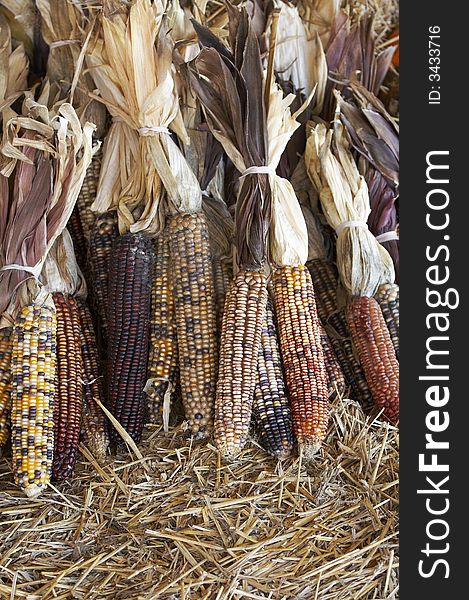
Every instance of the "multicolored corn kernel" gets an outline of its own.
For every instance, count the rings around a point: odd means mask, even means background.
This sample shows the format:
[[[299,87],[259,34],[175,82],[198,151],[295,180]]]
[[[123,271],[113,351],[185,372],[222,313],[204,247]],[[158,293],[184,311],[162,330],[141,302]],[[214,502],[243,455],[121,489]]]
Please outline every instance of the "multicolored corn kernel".
[[[206,438],[212,432],[218,367],[217,335],[213,279],[208,233],[205,217],[202,212],[197,214],[179,214],[171,217],[168,224],[173,278],[174,301],[181,387],[183,403],[191,434],[196,439]]]
[[[233,273],[232,262],[225,259],[213,258],[212,263],[214,285],[216,314],[217,320],[217,329],[219,333],[221,330],[223,314],[227,291],[233,277]]]
[[[91,210],[91,205],[95,201],[101,167],[103,150],[101,146],[93,157],[91,163],[88,168],[84,179],[83,184],[77,199],[76,207],[79,214],[85,239],[89,241],[94,223],[96,219],[96,213]]]
[[[77,263],[85,277],[88,275],[88,241],[85,237],[79,213],[76,204],[67,223],[67,228],[70,233],[73,243]]]
[[[54,446],[54,411],[56,364],[56,310],[50,306],[33,304],[22,308],[17,317],[13,328],[12,339],[11,371],[12,375],[11,402],[12,409],[11,413],[13,473],[15,482],[25,493],[28,497],[35,497],[41,493],[50,481]]]
[[[107,338],[108,286],[111,253],[114,243],[118,237],[117,217],[115,212],[107,212],[98,216],[91,229],[90,236],[90,244],[89,261],[92,280],[93,284],[92,289],[92,301],[98,315],[100,324],[100,332],[102,339],[102,344],[105,349]]]
[[[248,438],[257,373],[257,366],[262,334],[262,326],[265,315],[267,300],[266,278],[263,271],[249,271],[241,269],[234,277],[228,290],[223,315],[220,348],[219,373],[216,394],[215,417],[215,428],[214,435],[216,444],[223,458],[232,460],[236,458],[242,450]]]
[[[312,277],[315,292],[317,309],[321,322],[327,333],[340,364],[348,386],[350,387],[351,397],[359,402],[366,412],[370,411],[374,405],[372,396],[368,386],[364,372],[357,358],[351,341],[344,309],[339,309],[337,296],[338,286],[338,273],[336,267],[331,261],[317,259],[307,263]]]
[[[73,297],[58,292],[53,294],[53,298],[56,309],[57,321],[57,358],[56,381],[56,394],[54,410],[54,455],[52,473],[54,480],[60,480],[72,477],[77,457],[81,427],[83,392],[83,364],[81,352],[81,332],[80,317],[76,301]]]
[[[398,424],[399,416],[399,365],[388,329],[380,307],[374,298],[366,297],[354,297],[347,306],[347,320],[353,343],[365,373],[375,403],[380,409],[384,409],[384,417],[394,424]]]
[[[171,392],[174,388],[178,374],[179,367],[177,349],[176,329],[172,280],[172,265],[170,259],[169,239],[168,230],[166,229],[154,240],[155,256],[155,264],[151,295],[150,351],[148,367],[148,378],[145,388],[147,396],[147,417],[150,423],[162,424],[163,418],[163,408],[165,397],[167,401],[171,399]],[[170,410],[170,406],[165,406],[166,411]]]
[[[0,455],[9,438],[10,434],[11,404],[11,389],[12,385],[11,376],[11,356],[12,352],[11,333],[11,328],[2,328],[0,331]]]
[[[278,327],[281,351],[293,418],[293,430],[306,458],[317,452],[326,435],[329,421],[329,400],[326,369],[320,334],[320,323],[316,308],[314,289],[309,270],[304,266],[285,266],[274,270],[273,278],[274,301]]]
[[[108,378],[109,410],[137,444],[140,440],[143,430],[146,396],[144,390],[147,377],[151,304],[151,290],[154,262],[154,254],[151,239],[144,233],[127,233],[117,238],[113,248],[110,261],[108,299]],[[123,443],[119,434],[113,427],[110,432],[111,441]]]
[[[396,354],[397,359],[399,360],[399,286],[396,284],[387,283],[379,286],[377,291],[374,297],[380,306],[387,326],[389,331]]]
[[[98,399],[105,406],[104,386],[100,366],[98,348],[91,314],[86,301],[81,298],[77,298],[77,303],[80,320],[80,329],[81,353],[83,364],[83,404],[81,437],[95,458],[99,461],[104,461],[109,443],[109,438],[105,414],[97,402]]]
[[[275,457],[282,459],[290,455],[293,447],[294,439],[292,428],[292,418],[290,404],[287,395],[276,325],[274,315],[272,302],[269,298],[263,323],[257,370],[257,379],[254,393],[252,417],[261,444],[268,453]]]

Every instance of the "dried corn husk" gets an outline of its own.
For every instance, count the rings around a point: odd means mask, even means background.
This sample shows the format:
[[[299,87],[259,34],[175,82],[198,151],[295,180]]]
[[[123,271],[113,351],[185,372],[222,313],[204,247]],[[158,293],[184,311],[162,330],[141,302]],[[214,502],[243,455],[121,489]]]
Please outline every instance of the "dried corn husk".
[[[58,292],[85,298],[87,293],[86,283],[77,263],[72,239],[66,227],[57,238],[47,255],[41,273],[41,280],[46,290],[51,293]]]
[[[232,257],[232,242],[234,230],[234,226],[233,219],[224,201],[218,197],[211,195],[204,195],[203,200],[203,208],[207,221],[210,239],[211,252],[214,259],[231,261]]]
[[[191,22],[191,20],[195,17],[188,6],[182,8],[179,0],[172,0],[167,10],[169,25],[169,32],[176,46],[175,50],[184,63],[194,59],[200,51],[196,34]],[[195,4],[192,8],[196,8]]]
[[[36,10],[34,0],[0,0],[0,10],[5,16],[8,21],[13,37],[22,43],[29,56],[33,54],[36,20]]]
[[[334,21],[342,3],[342,0],[300,0],[298,4],[298,10],[300,15],[311,31],[316,31],[319,35],[324,46],[327,44]]]
[[[5,124],[0,173],[7,178],[14,173],[14,185],[10,196],[8,186],[2,185],[2,213],[7,216],[0,229],[0,312],[6,320],[13,318],[17,307],[35,297],[40,287],[39,276],[47,255],[57,238],[66,226],[93,155],[92,136],[94,125],[88,122],[82,127],[76,113],[70,104],[63,103],[54,111],[28,97],[24,103],[24,116],[15,116]]]
[[[380,236],[386,233],[396,232],[397,222],[397,212],[395,203],[398,197],[399,175],[399,151],[398,128],[379,100],[373,94],[357,83],[353,83],[351,87],[355,103],[345,101],[340,95],[336,94],[340,117],[348,132],[353,146],[360,153],[359,168],[368,183],[371,211],[368,221],[369,228],[375,236]],[[399,246],[397,238],[381,242],[391,255],[394,263],[397,280],[399,276]]]
[[[60,0],[37,0],[37,5],[41,18],[41,31],[44,41],[49,45],[49,53],[47,61],[47,79],[54,87],[58,88],[58,97],[67,98],[71,94],[70,102],[74,105],[77,112],[84,121],[88,120],[96,124],[96,135],[100,137],[104,129],[106,117],[106,110],[102,104],[90,99],[88,92],[92,90],[92,78],[82,70],[83,56],[83,45],[88,43],[87,38],[89,31],[93,26],[93,19],[89,20],[84,11],[84,7],[79,3]]]
[[[263,95],[263,74],[258,43],[245,10],[239,14],[239,25],[236,38],[236,52],[234,56],[206,27],[194,23],[202,48],[196,59],[190,63],[183,72],[202,105],[207,122],[213,135],[220,143],[237,170],[242,173],[248,168],[267,164],[266,118]],[[270,190],[266,174],[256,173],[249,177],[241,177],[236,201],[235,230],[236,261],[238,266],[248,269],[259,270],[263,268],[266,256],[267,223],[270,212]]]
[[[335,19],[328,44],[325,48],[327,63],[330,76],[326,88],[324,105],[323,118],[330,121],[333,117],[336,102],[333,91],[338,88],[347,97],[351,96],[350,85],[357,81],[365,88],[377,96],[391,64],[395,48],[389,46],[377,52],[373,30],[374,15],[369,12],[364,13],[355,24],[345,11],[340,11]]]
[[[276,266],[295,266],[305,264],[308,257],[308,236],[306,222],[292,184],[287,180],[273,174],[268,176],[270,181],[272,210],[270,232],[270,260]],[[299,125],[296,117],[305,108],[304,104],[293,116],[290,111],[290,105],[294,98],[291,94],[284,98],[280,88],[275,82],[271,82],[267,120],[268,148],[269,166],[276,170],[281,156],[291,136]]]
[[[75,69],[75,65],[80,49],[79,45],[83,36],[80,21],[84,21],[84,16],[79,5],[61,0],[35,0],[41,16],[42,25],[41,30],[44,40],[49,46],[49,53],[47,67],[47,77],[50,82],[60,82],[65,79],[65,84],[71,85],[71,80]]]
[[[174,210],[192,213],[201,210],[201,193],[199,185],[180,150],[166,130],[169,126],[185,144],[189,141],[180,112],[172,62],[173,45],[168,33],[168,20],[163,16],[167,5],[160,1],[138,0],[130,8],[128,15],[119,15],[113,19],[102,17],[102,35],[87,58],[91,74],[108,109],[115,121],[108,135],[113,142],[105,145],[102,169],[96,200],[91,208],[101,212],[117,207],[120,230],[158,232],[161,228],[160,199],[163,185]]]
[[[327,80],[327,65],[325,55],[320,38],[316,31],[308,32],[306,24],[300,17],[296,5],[282,4],[278,22],[275,57],[274,62],[276,72],[282,80],[291,81],[296,91],[301,91],[307,98],[316,89],[311,108],[315,114],[321,114]],[[266,35],[268,41],[271,35]]]
[[[329,225],[337,231],[337,264],[343,285],[349,294],[361,296],[373,296],[381,283],[394,282],[395,274],[392,260],[388,252],[379,243],[369,230],[366,224],[370,211],[368,192],[365,180],[359,173],[351,154],[343,125],[336,118],[333,130],[328,130],[322,123],[312,127],[306,146],[305,161],[308,173],[319,194],[321,204]]]
[[[340,117],[347,129],[354,147],[386,180],[389,186],[396,192],[399,184],[399,149],[398,126],[375,95],[355,81],[351,86],[355,103],[345,101],[339,93],[335,94]]]
[[[253,183],[254,178],[241,178],[238,200],[236,226],[238,258],[243,265],[244,258],[254,254],[258,265],[263,263],[259,251],[263,252],[266,235],[266,207],[271,211],[270,223],[273,242],[270,248],[271,260],[276,264],[304,264],[308,254],[306,225],[292,186],[287,180],[274,173],[292,133],[299,127],[296,117],[306,105],[292,115],[289,108],[295,96],[291,95],[284,97],[277,84],[269,81],[270,91],[266,116],[263,100],[263,83],[267,78],[255,58],[256,52],[249,47],[255,40],[251,27],[241,20],[247,18],[246,14],[241,12],[239,31],[244,27],[249,32],[245,40],[237,43],[237,51],[234,59],[240,66],[239,77],[227,51],[207,29],[196,26],[202,45],[206,46],[188,71],[191,84],[197,91],[213,134],[220,143],[238,171],[243,174],[249,167],[267,166],[270,172],[260,175],[266,178],[268,183],[270,206],[266,206],[267,196],[263,196],[260,186]],[[244,115],[239,91],[240,79],[245,82],[248,101],[255,102],[253,109],[257,131],[255,135],[243,137],[243,129],[235,127],[239,123],[249,123],[253,117],[248,113]],[[261,213],[245,215],[240,220],[239,215],[245,212],[250,203]],[[211,76],[210,88],[205,78]],[[249,197],[253,191],[261,196]],[[245,45],[244,55],[238,48]],[[223,102],[228,108],[223,110]],[[258,182],[262,181],[258,175]]]
[[[18,45],[13,51],[10,28],[5,17],[0,12],[0,119],[8,120],[15,114],[8,108],[20,95],[27,87],[28,65],[28,61],[22,44]]]

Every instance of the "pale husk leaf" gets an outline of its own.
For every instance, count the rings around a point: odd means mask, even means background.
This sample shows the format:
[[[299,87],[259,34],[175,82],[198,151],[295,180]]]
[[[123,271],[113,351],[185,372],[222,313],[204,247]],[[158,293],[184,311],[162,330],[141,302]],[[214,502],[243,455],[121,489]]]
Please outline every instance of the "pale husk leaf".
[[[316,89],[311,108],[316,115],[321,113],[327,81],[327,67],[326,58],[320,38],[316,31],[308,32],[305,22],[301,19],[297,7],[283,3],[281,9],[278,24],[274,65],[275,70],[282,80],[291,81],[296,91],[302,91],[307,98]],[[268,28],[267,38],[269,39],[270,28]]]
[[[308,237],[306,223],[300,205],[290,182],[276,175],[269,175],[271,194],[270,257],[274,264],[279,266],[289,265],[293,266],[304,264],[308,257]],[[272,81],[270,92],[267,119],[268,153],[270,167],[276,169],[287,144],[293,133],[299,126],[296,116],[291,114],[290,109],[294,96],[290,95],[284,97],[278,85]]]
[[[47,62],[47,78],[58,90],[58,96],[72,103],[83,122],[90,121],[94,122],[97,127],[97,135],[101,136],[104,130],[106,117],[106,109],[102,104],[90,98],[89,94],[93,86],[92,78],[83,68],[85,53],[91,37],[94,23],[94,12],[96,7],[88,5],[86,12],[84,5],[80,3],[61,0],[37,0],[37,6],[41,19],[41,33],[44,40],[49,46],[49,52]]]
[[[73,242],[66,227],[57,238],[46,257],[41,274],[41,280],[44,285],[45,289],[51,293],[59,292],[72,295],[86,296],[86,286],[84,278],[79,269],[76,259]]]
[[[315,31],[319,34],[324,48],[328,42],[332,25],[341,6],[343,0],[300,0],[298,7],[299,12],[311,34]]]
[[[342,124],[337,119],[334,123],[334,130],[327,130],[324,124],[313,126],[307,141],[305,160],[308,173],[319,194],[323,211],[330,226],[336,230],[344,223],[352,221],[366,224],[370,211],[368,192],[365,180],[359,173],[351,154]],[[380,283],[394,282],[395,274],[392,260],[389,254],[370,232],[367,226],[344,227],[339,233],[337,239],[337,264],[343,285],[351,295],[373,296]]]
[[[18,40],[24,44],[29,55],[33,52],[34,45],[33,43],[36,18],[35,9],[35,4],[34,0],[0,0],[0,10],[4,7],[13,36]]]
[[[22,44],[18,45],[13,51],[12,46],[10,28],[5,17],[0,12],[0,104],[1,118],[7,120],[15,114],[8,108],[27,87],[28,65],[28,61]]]

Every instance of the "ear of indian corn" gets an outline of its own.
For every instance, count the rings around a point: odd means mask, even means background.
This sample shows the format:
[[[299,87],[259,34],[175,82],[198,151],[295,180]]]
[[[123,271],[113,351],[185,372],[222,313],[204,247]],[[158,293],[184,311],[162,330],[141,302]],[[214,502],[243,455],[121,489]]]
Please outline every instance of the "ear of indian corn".
[[[222,258],[214,257],[212,263],[214,284],[216,313],[217,319],[217,327],[218,331],[221,331],[221,327],[227,291],[233,277],[232,261]]]
[[[83,363],[81,353],[81,333],[80,318],[76,301],[73,297],[57,292],[53,296],[57,317],[57,351],[56,394],[54,412],[54,455],[52,473],[54,480],[61,480],[70,477],[73,473],[77,456],[81,426],[83,391]]]
[[[155,239],[155,264],[152,288],[150,336],[150,351],[148,367],[148,378],[145,388],[148,397],[147,406],[147,413],[150,422],[160,424],[162,420],[165,395],[169,388],[174,389],[178,372],[178,361],[173,292],[171,278],[172,265],[170,259],[169,238],[167,228]]]
[[[353,297],[347,307],[347,320],[353,342],[364,370],[371,393],[376,404],[379,408],[384,409],[384,415],[391,423],[396,424],[399,419],[399,366],[391,339],[381,310],[374,297]]]
[[[100,326],[100,331],[102,338],[102,346],[106,348],[107,332],[108,288],[110,261],[111,252],[114,243],[118,236],[117,216],[115,212],[107,212],[98,216],[92,227],[90,234],[90,244],[89,261],[93,285],[92,290],[92,295],[93,303],[99,316]]]
[[[289,401],[287,396],[279,344],[272,303],[269,298],[267,305],[262,328],[261,342],[259,350],[257,370],[257,378],[254,395],[252,417],[262,445],[268,453],[280,459],[286,458],[292,451],[294,440],[292,428],[292,419]]]
[[[82,273],[87,275],[88,271],[88,242],[85,238],[83,229],[79,213],[77,207],[75,206],[72,212],[69,220],[67,224],[67,228],[72,238],[76,259]]]
[[[53,421],[55,390],[56,360],[56,318],[55,309],[50,306],[33,304],[22,308],[15,321],[12,336],[12,355],[11,360],[12,382],[11,398],[12,408],[11,414],[13,471],[15,483],[22,489],[28,497],[34,497],[40,494],[50,481],[54,444],[54,425]]]
[[[307,267],[302,266],[286,266],[276,269],[273,274],[273,283],[275,310],[277,318],[282,358],[292,410],[294,432],[307,458],[316,453],[326,435],[329,421],[329,404],[326,369],[321,342],[319,318],[317,314],[313,284]]]
[[[96,219],[96,213],[91,210],[91,206],[95,200],[101,167],[102,157],[103,152],[101,146],[94,155],[88,168],[79,194],[77,200],[76,207],[79,214],[85,239],[89,241],[94,223]]]
[[[236,275],[232,281],[228,290],[224,308],[220,346],[220,357],[215,410],[215,441],[220,452],[224,458],[233,459],[241,452],[248,438],[254,391],[256,381],[258,356],[262,333],[262,325],[265,315],[267,300],[266,278],[263,271],[250,271],[242,269]]]
[[[368,412],[373,406],[373,400],[362,367],[357,359],[351,340],[344,311],[338,308],[337,296],[338,280],[338,275],[336,267],[332,262],[320,259],[316,259],[308,263],[314,286],[318,314],[330,340],[340,364],[353,398],[359,401],[363,408]]]
[[[218,364],[217,357],[217,338],[212,269],[207,225],[203,213],[191,214],[182,213],[171,217],[169,221],[170,250],[173,269],[174,301],[181,389],[184,408],[192,436],[198,440],[210,434],[213,428],[213,421]]]
[[[105,405],[104,387],[99,365],[99,356],[96,338],[91,313],[85,300],[77,297],[77,304],[80,318],[81,350],[83,365],[83,395],[82,428],[81,432],[83,440],[98,461],[104,461],[109,442],[106,418],[96,399]]]
[[[397,359],[399,360],[399,286],[396,284],[387,283],[380,285],[374,297],[380,306],[389,331],[390,335],[396,354]]]
[[[342,395],[344,394],[347,387],[345,377],[329,337],[323,327],[321,326],[320,330],[321,332],[321,342],[325,361],[328,385],[329,395],[337,394]]]
[[[127,233],[117,238],[113,248],[110,261],[108,300],[108,368],[109,406],[110,410],[134,441],[138,443],[142,434],[144,424],[145,390],[149,349],[149,334],[151,303],[151,287],[154,257],[151,239],[143,233]],[[115,429],[110,429],[111,440],[121,443],[121,438]]]
[[[7,443],[10,433],[11,403],[11,354],[12,350],[11,341],[11,328],[2,328],[0,331],[0,456],[4,446]]]

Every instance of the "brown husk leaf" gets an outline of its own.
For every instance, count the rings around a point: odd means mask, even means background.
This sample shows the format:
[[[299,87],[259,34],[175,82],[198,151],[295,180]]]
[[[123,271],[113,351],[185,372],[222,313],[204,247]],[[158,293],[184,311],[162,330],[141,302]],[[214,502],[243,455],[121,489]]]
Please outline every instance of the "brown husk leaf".
[[[305,98],[309,97],[314,90],[315,92],[310,108],[314,114],[321,114],[327,81],[327,65],[325,55],[320,38],[317,31],[308,32],[306,23],[300,17],[298,7],[284,3],[281,8],[278,24],[275,58],[275,71],[279,79],[292,82],[295,91],[301,91]],[[268,33],[267,41],[271,38]]]
[[[221,144],[238,171],[243,173],[248,167],[266,165],[268,161],[266,133],[266,118],[263,95],[263,75],[259,45],[245,10],[241,10],[234,55],[206,28],[194,22],[202,48],[199,55],[183,71],[189,82],[192,90],[201,102],[207,122],[213,135]],[[270,212],[270,189],[267,175],[256,174],[242,179],[237,199],[235,221],[235,242],[239,267],[257,270],[262,268],[265,261],[267,228]]]

